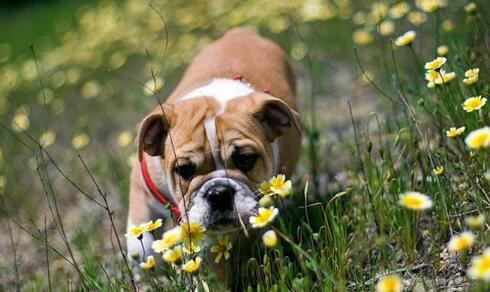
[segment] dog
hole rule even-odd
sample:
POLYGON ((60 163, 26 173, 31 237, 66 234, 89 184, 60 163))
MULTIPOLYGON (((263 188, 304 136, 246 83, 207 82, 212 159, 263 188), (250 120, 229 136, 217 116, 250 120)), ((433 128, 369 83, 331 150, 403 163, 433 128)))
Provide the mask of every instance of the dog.
MULTIPOLYGON (((259 183, 279 173, 291 176, 295 169, 300 154, 301 132, 298 109, 295 100, 295 78, 286 54, 278 45, 248 29, 236 28, 227 32, 219 39, 202 50, 189 65, 180 82, 164 103, 155 107, 140 123, 137 142, 139 160, 133 168, 130 177, 130 189, 128 227, 159 218, 164 218, 163 231, 170 229, 180 221, 201 223, 209 233, 235 235, 235 239, 243 237, 240 222, 247 224, 249 216, 257 213, 259 197, 255 193, 259 183)), ((137 239, 127 238, 128 255, 150 253, 153 236, 144 236, 141 244, 137 239)), ((231 268, 222 261, 219 265, 210 260, 210 264, 220 279, 229 279, 231 268)), ((228 263, 236 263, 232 258, 228 263)))

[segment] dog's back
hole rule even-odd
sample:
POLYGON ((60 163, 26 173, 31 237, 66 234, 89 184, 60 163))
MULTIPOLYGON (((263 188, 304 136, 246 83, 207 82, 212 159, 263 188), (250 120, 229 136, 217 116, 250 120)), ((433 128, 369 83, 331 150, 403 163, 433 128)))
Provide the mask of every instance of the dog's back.
POLYGON ((292 108, 296 110, 296 105, 294 99, 295 88, 294 75, 287 60, 287 56, 281 48, 271 41, 262 37, 250 30, 242 28, 236 28, 229 31, 221 38, 202 50, 194 59, 186 71, 181 81, 175 90, 169 98, 170 103, 173 99, 178 98, 191 88, 196 86, 196 84, 203 84, 214 78, 241 76, 245 82, 252 84, 255 88, 265 90, 270 90, 273 95, 283 100, 292 108))

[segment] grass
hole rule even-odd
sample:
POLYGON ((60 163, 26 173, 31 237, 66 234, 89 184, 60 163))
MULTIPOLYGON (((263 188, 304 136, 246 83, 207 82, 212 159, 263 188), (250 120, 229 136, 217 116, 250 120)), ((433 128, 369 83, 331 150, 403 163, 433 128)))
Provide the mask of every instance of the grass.
MULTIPOLYGON (((461 104, 472 95, 489 96, 488 3, 476 0, 477 10, 472 13, 465 12, 465 1, 453 1, 446 7, 427 14, 425 23, 414 24, 408 14, 397 20, 388 14, 392 1, 378 3, 334 1, 328 6, 289 2, 279 5, 261 1, 230 1, 196 2, 189 6, 175 0, 153 3, 168 24, 169 46, 165 56, 161 18, 146 3, 99 1, 78 9, 79 3, 53 3, 15 13, 13 20, 2 19, 2 49, 12 52, 0 65, 0 119, 2 126, 0 169, 2 223, 0 241, 1 289, 132 290, 131 274, 122 256, 117 237, 122 241, 127 204, 129 161, 135 149, 122 136, 134 137, 136 123, 155 102, 152 96, 144 96, 141 84, 151 80, 150 68, 166 82, 156 96, 164 97, 172 90, 188 60, 203 46, 232 26, 247 25, 278 42, 291 55, 298 77, 299 99, 305 131, 302 159, 294 185, 295 195, 282 209, 273 226, 281 241, 278 249, 266 250, 258 239, 250 254, 243 255, 237 287, 252 291, 288 290, 353 291, 373 290, 384 274, 399 274, 407 290, 443 290, 457 287, 467 290, 486 291, 489 284, 466 276, 471 260, 480 255, 489 243, 488 223, 473 231, 477 239, 470 249, 457 253, 448 250, 447 244, 451 237, 471 228, 465 221, 468 216, 488 213, 490 202, 490 148, 470 149, 464 141, 470 132, 490 125, 489 103, 472 112, 465 112, 461 104), (456 73, 456 79, 432 88, 427 87, 424 64, 437 56, 436 48, 442 44, 448 47, 447 62, 442 69, 456 73), (415 212, 399 205, 399 195, 408 191, 417 191, 428 195, 435 205, 429 210, 415 212), (55 18, 66 10, 77 18, 68 29, 58 30, 59 22, 39 24, 46 18, 55 18), (393 41, 411 28, 418 33, 410 46, 398 47, 393 41), (55 134, 54 143, 41 150, 35 142, 47 130, 55 134), (465 70, 480 68, 478 81, 470 86, 463 83, 465 70), (44 98, 29 47, 33 43, 38 58, 44 98), (30 126, 22 131, 12 131, 12 120, 23 122, 22 116, 27 117, 30 126), (465 126, 462 136, 447 138, 446 129, 465 126), (393 21, 394 31, 386 36, 381 33, 382 21, 393 21), (351 40, 358 29, 367 32, 368 38, 351 40), (87 144, 72 142, 80 133, 88 136, 87 144), (433 171, 438 166, 444 166, 444 172, 437 176, 433 171), (52 45, 44 47, 36 45, 47 38, 52 45)), ((158 268, 170 282, 145 272, 137 285, 162 290, 185 290, 194 284, 203 289, 202 279, 212 288, 224 289, 204 264, 197 275, 180 274, 166 264, 158 268)), ((422 10, 409 1, 412 12, 422 10)))

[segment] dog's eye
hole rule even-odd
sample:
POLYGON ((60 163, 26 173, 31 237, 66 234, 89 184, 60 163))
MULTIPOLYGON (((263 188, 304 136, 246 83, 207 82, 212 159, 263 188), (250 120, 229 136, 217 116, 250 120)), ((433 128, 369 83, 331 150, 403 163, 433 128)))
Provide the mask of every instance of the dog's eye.
POLYGON ((252 170, 255 164, 258 159, 259 155, 254 153, 238 153, 236 152, 232 154, 232 159, 237 168, 244 172, 248 172, 248 171, 252 170))
POLYGON ((188 163, 190 164, 183 164, 175 166, 174 171, 185 180, 189 180, 194 175, 196 168, 194 164, 188 163))

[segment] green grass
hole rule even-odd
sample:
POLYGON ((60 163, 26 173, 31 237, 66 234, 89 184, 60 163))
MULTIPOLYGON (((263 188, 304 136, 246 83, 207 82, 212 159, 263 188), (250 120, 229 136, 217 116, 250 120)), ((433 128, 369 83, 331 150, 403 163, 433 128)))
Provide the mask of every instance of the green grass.
MULTIPOLYGON (((235 25, 250 26, 279 43, 291 56, 298 78, 298 94, 305 132, 301 162, 294 185, 295 194, 273 225, 282 234, 280 247, 267 251, 259 239, 242 259, 238 288, 251 291, 372 291, 382 275, 394 273, 403 278, 407 289, 443 290, 454 287, 485 292, 489 285, 466 276, 472 258, 482 253, 490 241, 488 223, 474 231, 477 239, 470 249, 459 254, 446 251, 450 237, 470 228, 465 222, 467 215, 488 214, 490 201, 490 151, 488 147, 478 150, 469 149, 463 140, 471 131, 490 125, 489 103, 478 111, 466 113, 461 105, 469 96, 480 95, 490 98, 488 41, 489 3, 478 1, 476 15, 464 11, 465 1, 457 1, 427 16, 426 23, 414 25, 405 17, 394 21, 393 35, 380 36, 374 23, 353 23, 359 13, 372 14, 370 2, 356 1, 344 7, 341 1, 332 1, 335 18, 325 19, 294 1, 281 5, 259 0, 194 2, 165 1, 152 3, 167 21, 170 47, 163 56, 163 23, 156 12, 141 1, 110 2, 53 2, 12 12, 12 18, 0 17, 0 44, 9 43, 13 55, 0 65, 0 120, 9 129, 14 117, 27 108, 31 127, 15 134, 16 139, 3 128, 0 143, 0 177, 7 183, 1 190, 2 221, 11 224, 12 236, 6 223, 0 226, 0 288, 10 290, 20 286, 24 290, 49 289, 49 282, 59 290, 131 290, 131 284, 107 210, 93 203, 87 196, 104 201, 80 160, 79 153, 107 197, 117 231, 122 241, 127 206, 129 159, 136 149, 132 146, 118 144, 119 135, 125 131, 135 135, 135 125, 157 101, 143 94, 141 84, 151 79, 150 68, 166 82, 159 97, 168 95, 178 80, 186 64, 199 49, 235 25), (456 73, 456 79, 432 89, 427 88, 423 65, 436 57, 436 47, 445 44, 449 49, 444 70, 456 73), (407 191, 416 191, 429 195, 435 206, 430 210, 415 212, 398 205, 399 195, 407 191), (55 143, 46 148, 54 161, 38 150, 26 133, 37 139, 47 128, 57 134, 55 143), (34 43, 44 87, 54 98, 44 106, 35 67, 28 46, 34 43), (397 47, 390 41, 410 29, 416 29, 417 35, 411 47, 397 47), (352 44, 352 32, 362 28, 374 36, 370 44, 352 44), (469 87, 462 82, 466 69, 480 67, 479 80, 469 87), (90 138, 89 144, 77 150, 72 146, 72 137, 85 132, 90 138), (445 130, 466 126, 464 135, 448 139, 445 130), (96 82, 100 88, 93 97, 85 92, 89 82, 96 82), (454 30, 445 30, 443 24, 446 19, 453 20, 454 30), (444 166, 443 175, 434 175, 433 168, 444 166), (69 80, 74 69, 80 74, 79 80, 69 80), (56 203, 62 211, 60 219, 54 210, 56 203), (372 84, 361 79, 364 74, 372 78, 372 84), (61 221, 68 236, 63 241, 61 221), (18 139, 34 149, 28 150, 18 139), (68 262, 77 261, 76 268, 68 262)), ((203 284, 177 272, 168 265, 162 265, 154 273, 143 273, 138 285, 158 290, 183 290, 203 284)), ((205 264, 196 277, 206 282, 212 290, 224 288, 207 269, 205 264)))

